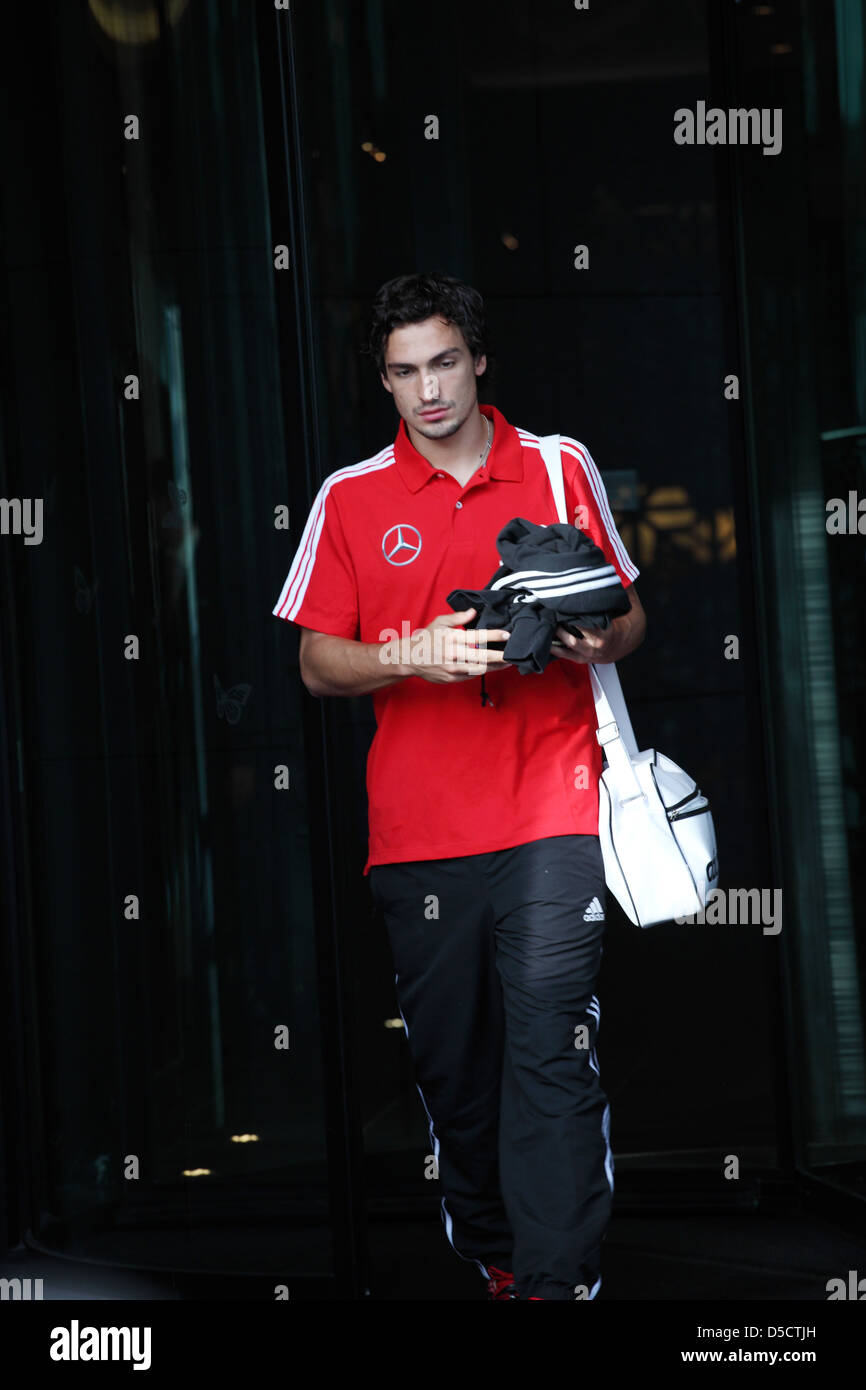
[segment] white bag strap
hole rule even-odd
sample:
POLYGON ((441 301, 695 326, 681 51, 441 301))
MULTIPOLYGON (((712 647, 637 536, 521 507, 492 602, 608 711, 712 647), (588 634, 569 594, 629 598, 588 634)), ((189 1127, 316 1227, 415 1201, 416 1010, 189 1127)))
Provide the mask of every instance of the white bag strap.
MULTIPOLYGON (((621 740, 621 748, 631 757, 638 753, 637 745, 615 663, 590 664, 590 673, 599 730, 599 741, 605 749, 609 764, 623 762, 618 755, 620 750, 612 747, 614 741, 621 740)), ((539 438, 540 451, 547 470, 560 521, 568 522, 561 457, 560 435, 554 434, 539 438)))
MULTIPOLYGON (((615 663, 593 664, 589 665, 600 735, 605 725, 615 724, 624 745, 630 756, 637 756, 638 749, 615 663)), ((599 742, 604 745, 605 740, 600 737, 599 742)))
POLYGON ((560 521, 567 523, 569 519, 566 505, 561 455, 560 438, 558 434, 539 437, 540 450, 548 473, 560 521))

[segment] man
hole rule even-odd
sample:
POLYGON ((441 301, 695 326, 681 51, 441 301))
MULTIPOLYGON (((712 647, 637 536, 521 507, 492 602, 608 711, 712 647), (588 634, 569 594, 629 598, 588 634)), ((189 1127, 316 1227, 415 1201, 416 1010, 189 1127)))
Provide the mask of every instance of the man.
POLYGON ((537 437, 510 424, 496 407, 478 404, 477 384, 487 367, 483 303, 477 291, 449 276, 413 274, 387 282, 374 300, 369 349, 402 420, 394 443, 369 459, 331 473, 322 484, 273 614, 301 625, 300 665, 303 682, 314 696, 372 694, 377 728, 368 758, 369 854, 364 870, 384 916, 395 961, 398 999, 438 1166, 445 1233, 458 1254, 477 1263, 492 1298, 595 1299, 600 1286, 600 1247, 610 1214, 613 1177, 607 1106, 595 1049, 601 1007, 594 992, 602 951, 605 885, 598 835, 598 779, 601 763, 587 662, 616 662, 640 645, 646 620, 632 583, 637 574, 615 527, 600 476, 586 448, 563 436, 562 454, 570 518, 599 546, 627 589, 631 608, 604 630, 579 638, 557 626, 555 656, 541 673, 521 674, 503 658, 507 629, 467 630, 475 611, 449 612, 445 597, 455 588, 482 588, 498 565, 496 536, 514 516, 545 525, 559 520, 537 437))

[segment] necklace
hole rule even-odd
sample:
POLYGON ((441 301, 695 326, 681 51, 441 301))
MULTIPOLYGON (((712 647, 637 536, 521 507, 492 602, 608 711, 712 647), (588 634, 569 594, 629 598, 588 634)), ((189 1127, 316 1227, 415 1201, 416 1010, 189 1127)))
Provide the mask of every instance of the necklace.
POLYGON ((492 434, 491 423, 489 417, 485 416, 484 417, 487 428, 487 443, 485 448, 480 456, 480 462, 483 466, 486 457, 490 450, 492 443, 492 434))

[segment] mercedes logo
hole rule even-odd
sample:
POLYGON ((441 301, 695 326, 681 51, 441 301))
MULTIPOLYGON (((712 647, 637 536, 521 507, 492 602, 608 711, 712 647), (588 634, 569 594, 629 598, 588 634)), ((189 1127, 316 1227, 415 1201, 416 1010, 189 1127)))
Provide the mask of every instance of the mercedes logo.
POLYGON ((404 523, 391 527, 384 535, 382 541, 382 551, 385 558, 391 564, 400 566, 411 563, 420 553, 422 542, 420 532, 412 525, 404 523))

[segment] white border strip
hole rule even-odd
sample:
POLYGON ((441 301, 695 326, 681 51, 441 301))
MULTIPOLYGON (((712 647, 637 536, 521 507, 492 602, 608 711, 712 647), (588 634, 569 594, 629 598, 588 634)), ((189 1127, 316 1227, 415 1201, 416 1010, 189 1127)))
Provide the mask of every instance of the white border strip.
POLYGON ((309 516, 296 553, 276 604, 272 610, 273 615, 288 620, 293 619, 301 607, 312 573, 318 542, 325 522, 325 506, 328 494, 335 483, 351 477, 356 477, 395 465, 393 445, 389 445, 376 456, 334 472, 325 479, 318 492, 309 516))

